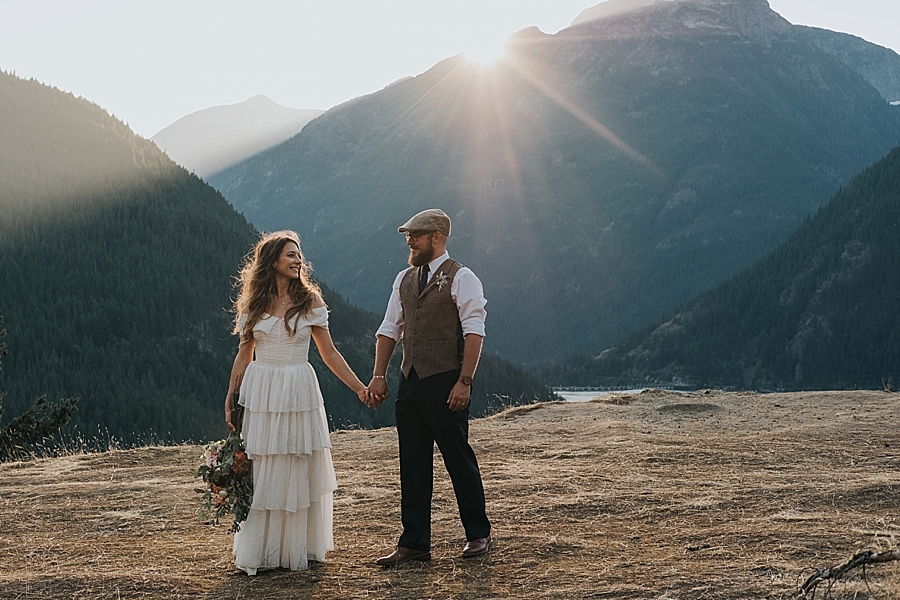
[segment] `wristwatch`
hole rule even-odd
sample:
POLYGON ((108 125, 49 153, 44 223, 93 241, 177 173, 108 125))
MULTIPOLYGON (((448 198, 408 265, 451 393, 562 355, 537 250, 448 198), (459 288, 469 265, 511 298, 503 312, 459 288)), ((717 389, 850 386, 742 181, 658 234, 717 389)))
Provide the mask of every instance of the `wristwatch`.
POLYGON ((460 383, 461 381, 464 385, 472 387, 473 378, 469 376, 463 376, 459 379, 460 383))

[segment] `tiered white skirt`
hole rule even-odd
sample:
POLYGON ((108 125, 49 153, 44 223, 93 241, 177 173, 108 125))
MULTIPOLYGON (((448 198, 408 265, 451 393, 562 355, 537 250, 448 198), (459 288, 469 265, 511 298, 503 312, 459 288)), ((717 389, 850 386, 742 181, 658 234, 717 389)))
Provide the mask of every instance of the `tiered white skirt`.
POLYGON ((288 367, 272 367, 252 362, 246 370, 241 388, 240 402, 245 408, 243 434, 248 455, 253 461, 254 494, 250 512, 234 539, 235 566, 251 575, 262 569, 282 567, 297 571, 308 568, 310 560, 324 562, 326 552, 333 549, 333 493, 337 486, 330 450, 331 446, 323 400, 314 371, 309 363, 288 367))

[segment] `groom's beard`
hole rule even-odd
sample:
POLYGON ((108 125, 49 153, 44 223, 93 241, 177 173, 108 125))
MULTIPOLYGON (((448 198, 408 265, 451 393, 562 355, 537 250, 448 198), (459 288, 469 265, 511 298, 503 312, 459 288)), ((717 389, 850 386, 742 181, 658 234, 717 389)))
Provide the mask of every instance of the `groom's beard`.
POLYGON ((435 249, 432 243, 429 241, 427 247, 419 250, 417 254, 414 254, 413 250, 411 249, 408 261, 411 266, 418 267, 427 264, 433 260, 435 255, 435 249))

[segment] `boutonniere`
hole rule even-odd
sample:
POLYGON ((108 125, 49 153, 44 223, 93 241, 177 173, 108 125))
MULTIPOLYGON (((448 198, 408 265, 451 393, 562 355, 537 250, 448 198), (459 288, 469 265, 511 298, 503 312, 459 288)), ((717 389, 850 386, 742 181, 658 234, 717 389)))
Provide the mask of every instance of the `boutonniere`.
POLYGON ((436 274, 433 279, 435 283, 438 287, 441 292, 444 286, 448 283, 449 279, 442 271, 436 274))

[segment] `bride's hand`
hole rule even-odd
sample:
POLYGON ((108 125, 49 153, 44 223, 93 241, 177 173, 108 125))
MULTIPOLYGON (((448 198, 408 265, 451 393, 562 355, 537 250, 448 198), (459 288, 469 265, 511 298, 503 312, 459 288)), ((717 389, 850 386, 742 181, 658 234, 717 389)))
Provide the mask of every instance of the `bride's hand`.
POLYGON ((226 404, 225 411, 225 421, 229 431, 235 431, 236 429, 231 421, 231 414, 232 410, 226 404))
POLYGON ((356 393, 360 401, 368 406, 371 406, 371 395, 367 387, 364 387, 356 393))

